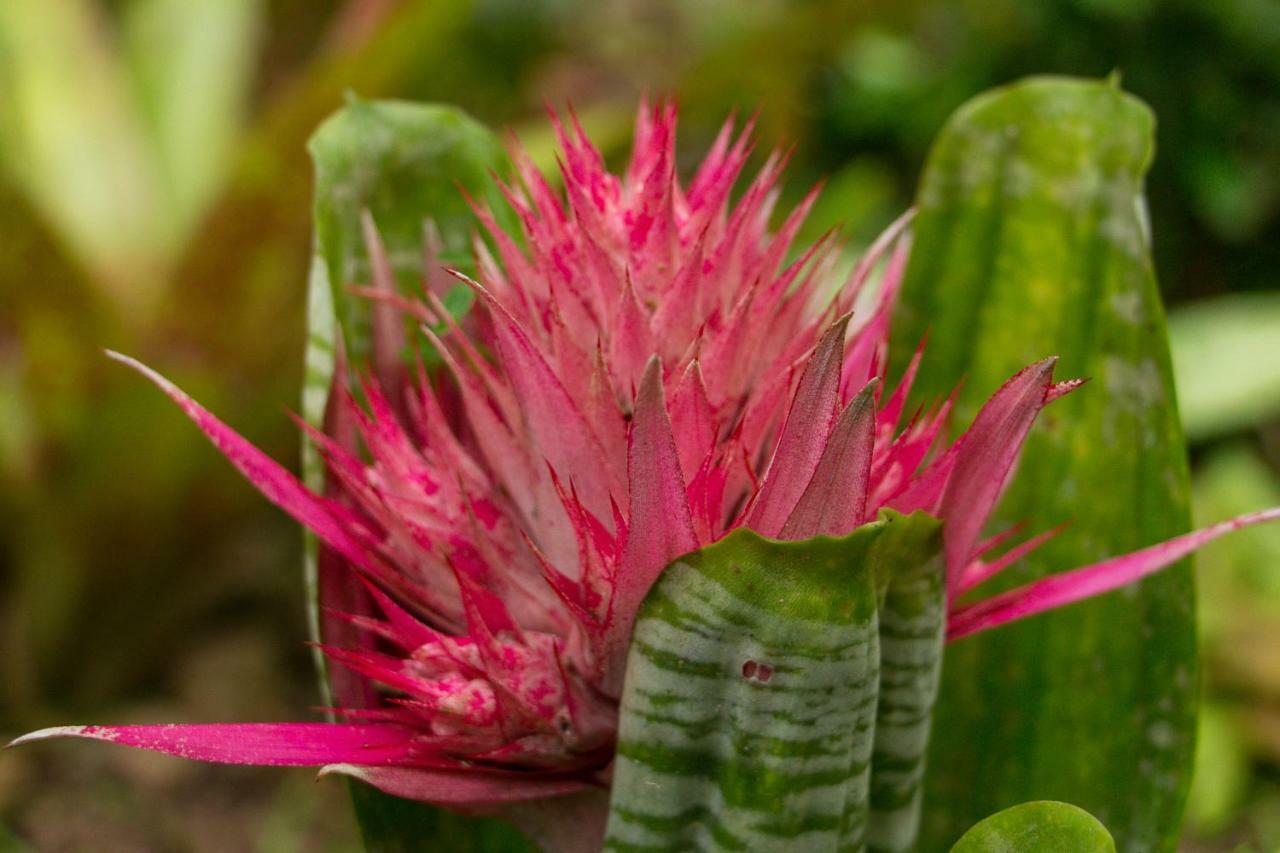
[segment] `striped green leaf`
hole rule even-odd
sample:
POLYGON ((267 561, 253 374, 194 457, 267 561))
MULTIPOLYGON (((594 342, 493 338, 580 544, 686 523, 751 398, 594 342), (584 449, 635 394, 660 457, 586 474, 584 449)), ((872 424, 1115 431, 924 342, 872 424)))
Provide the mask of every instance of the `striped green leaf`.
POLYGON ((964 834, 952 849, 952 853, 1055 853, 1116 853, 1115 842, 1105 827, 1089 813, 1073 805, 1051 801, 1037 801, 1023 804, 1006 809, 981 821, 964 834))
MULTIPOLYGON (((308 291, 308 338, 302 410, 307 422, 321 426, 333 376, 337 339, 341 335, 349 358, 359 365, 369 352, 369 307, 362 298, 349 292, 348 285, 371 281, 360 225, 361 212, 367 209, 374 218, 403 292, 416 293, 422 273, 424 220, 430 217, 440 231, 443 263, 464 268, 469 265, 468 243, 475 223, 460 187, 481 198, 492 190, 491 172, 507 166, 504 151, 492 133, 454 107, 386 101, 363 101, 353 97, 315 132, 308 146, 315 164, 314 239, 308 291)), ((353 798, 367 848, 374 851, 408 851, 425 849, 432 839, 447 838, 450 850, 523 851, 532 849, 524 837, 502 822, 463 818, 423 804, 395 799, 353 782, 353 798)), ((315 540, 308 536, 305 565, 310 630, 315 640, 320 636, 315 540)), ((309 487, 323 488, 323 467, 313 444, 303 444, 303 473, 309 487)))
MULTIPOLYGON (((1034 531, 1072 520, 1072 526, 1001 582, 1009 585, 1144 546, 1188 529, 1186 456, 1173 393, 1163 313, 1148 251, 1142 180, 1152 156, 1153 117, 1145 106, 1112 83, 1039 77, 981 96, 956 113, 934 144, 919 188, 916 238, 895 330, 895 354, 908 355, 928 330, 930 339, 917 386, 916 401, 944 396, 963 380, 955 426, 965 426, 983 399, 1019 368, 1046 355, 1060 355, 1059 377, 1093 377, 1091 384, 1051 407, 1029 441, 1020 469, 992 529, 1024 519, 1034 531)), ((930 751, 923 849, 942 849, 977 819, 1030 797, 1077 802, 1110 826, 1122 851, 1173 849, 1191 760, 1197 679, 1191 578, 1184 565, 1125 590, 950 646, 930 751)))
POLYGON ((669 566, 645 601, 633 634, 621 707, 619 742, 606 844, 607 850, 780 850, 837 851, 862 849, 867 839, 873 746, 881 659, 877 597, 893 584, 895 561, 936 539, 937 522, 921 516, 888 516, 841 539, 819 538, 802 542, 773 542, 744 529, 669 566))
MULTIPOLYGON (((883 589, 879 606, 880 679, 871 775, 869 845, 873 851, 913 851, 918 836, 926 755, 931 730, 933 710, 938 691, 946 623, 946 594, 940 523, 922 513, 888 526, 876 544, 876 560, 883 589)), ((885 517, 896 520, 901 517, 887 512, 885 517)))

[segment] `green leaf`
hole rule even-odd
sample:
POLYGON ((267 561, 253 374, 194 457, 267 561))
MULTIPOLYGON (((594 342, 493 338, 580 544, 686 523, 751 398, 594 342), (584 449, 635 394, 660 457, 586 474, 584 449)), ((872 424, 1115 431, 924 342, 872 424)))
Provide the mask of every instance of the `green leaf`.
MULTIPOLYGON (((337 335, 341 332, 349 358, 358 364, 369 351, 369 309, 364 300, 348 291, 347 285, 371 280, 360 227, 361 212, 367 209, 375 220, 403 292, 415 293, 422 270, 423 221, 429 216, 436 224, 443 246, 442 263, 467 268, 467 249, 474 222, 461 189, 483 198, 493 185, 490 173, 506 169, 505 153, 492 133, 459 110, 446 106, 384 101, 364 101, 354 98, 317 130, 309 145, 316 172, 313 255, 308 284, 308 337, 302 407, 306 421, 321 426, 334 372, 337 335)), ((419 850, 433 838, 449 838, 450 850, 521 851, 532 849, 522 835, 498 820, 465 818, 419 803, 393 798, 361 785, 352 784, 353 800, 368 848, 375 851, 419 850)), ((315 539, 309 536, 306 545, 306 581, 310 630, 314 640, 320 638, 315 539)), ((303 474, 310 488, 321 490, 324 484, 323 466, 313 444, 303 442, 303 474)), ((317 655, 317 664, 324 673, 323 659, 317 655)))
MULTIPOLYGON (((995 530, 1024 519, 1035 532, 1069 520, 1072 526, 986 592, 1154 543, 1189 528, 1186 452, 1175 407, 1164 319, 1148 249, 1142 180, 1152 155, 1153 118, 1145 106, 1110 83, 1039 77, 981 96, 957 111, 932 148, 919 191, 915 243, 894 331, 898 371, 917 343, 931 332, 915 400, 938 399, 964 380, 954 421, 958 429, 969 422, 980 403, 1020 367, 1048 355, 1060 355, 1059 377, 1091 377, 1093 382, 1048 409, 1029 441, 1014 482, 992 525, 995 530)), ((1183 565, 1126 590, 957 643, 948 649, 929 760, 923 848, 942 848, 978 818, 1031 797, 1079 802, 1111 827, 1122 850, 1173 849, 1184 802, 1192 753, 1197 679, 1192 577, 1183 565)))
POLYGON ((842 539, 819 538, 801 542, 775 542, 743 529, 668 566, 647 597, 634 630, 621 706, 619 739, 606 844, 609 850, 734 849, 803 849, 813 851, 858 849, 866 842, 874 718, 877 708, 880 648, 876 598, 898 575, 904 557, 917 561, 927 545, 926 562, 936 556, 938 522, 923 515, 888 515, 842 539))
POLYGON ((876 544, 875 553, 880 583, 887 585, 879 606, 880 678, 871 775, 869 845, 875 851, 913 851, 919 831, 926 758, 935 700, 938 692, 946 624, 946 593, 940 522, 920 512, 905 518, 886 510, 884 517, 892 520, 876 544))
POLYGON ((1006 809, 985 819, 966 832, 952 849, 952 853, 1096 853, 1115 853, 1115 843, 1105 826, 1085 810, 1066 803, 1050 801, 1038 801, 1026 803, 1006 809))

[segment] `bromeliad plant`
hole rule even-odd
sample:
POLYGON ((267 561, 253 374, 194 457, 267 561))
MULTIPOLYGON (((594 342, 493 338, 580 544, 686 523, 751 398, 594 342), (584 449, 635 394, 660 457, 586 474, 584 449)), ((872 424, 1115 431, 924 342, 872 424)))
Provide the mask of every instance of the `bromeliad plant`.
MULTIPOLYGON (((556 119, 563 194, 517 145, 510 151, 516 179, 469 205, 479 226, 467 274, 459 249, 471 221, 437 193, 442 174, 482 193, 485 168, 505 163, 481 128, 441 108, 354 103, 319 133, 314 148, 320 166, 308 436, 324 461, 310 489, 161 377, 119 355, 160 385, 249 480, 316 535, 315 569, 336 720, 326 723, 59 727, 21 737, 82 736, 217 762, 320 766, 400 798, 510 819, 548 849, 906 850, 955 840, 950 829, 920 831, 927 749, 945 643, 1135 583, 1237 527, 1280 517, 1267 510, 990 594, 976 592, 1051 539, 1059 530, 987 529, 1041 410, 1082 384, 1055 381, 1052 347, 1006 380, 951 442, 957 395, 916 403, 934 343, 901 345, 891 322, 901 299, 910 324, 919 318, 919 270, 948 250, 937 236, 958 189, 990 206, 990 183, 925 179, 917 225, 908 214, 888 228, 844 279, 835 276, 836 241, 794 245, 818 190, 784 216, 774 216, 784 158, 772 155, 736 199, 730 196, 751 154, 750 130, 726 125, 689 183, 677 179, 673 106, 640 107, 630 164, 615 177, 579 126, 556 119), (427 213, 424 261, 405 261, 404 245, 427 213)), ((1099 236, 1146 263, 1134 202, 1141 168, 1127 185, 1084 158, 1071 166, 1088 180, 1058 180, 1045 203, 1077 211, 1080 243, 1099 236), (1093 223, 1099 199, 1119 219, 1093 223)), ((971 131, 1016 104, 998 139, 1063 119, 1064 105, 1139 110, 1110 85, 1038 80, 969 107, 954 124, 971 131)), ((957 848, 972 849, 1036 820, 1102 838, 1076 814, 1042 804, 973 830, 957 848)), ((1149 406, 1168 386, 1158 325, 1141 330, 1160 352, 1151 373, 1096 389, 1114 407, 1149 406)), ((978 330, 985 295, 931 294, 939 311, 965 313, 978 330)), ((369 837, 431 846, 404 827, 378 826, 366 807, 369 837)), ((1016 315, 995 333, 1019 353, 1048 343, 1021 335, 1016 315)), ((998 186, 1034 196, 1037 177, 1025 168, 1002 173, 998 186)), ((1163 843, 1175 824, 1121 836, 1128 847, 1163 843)), ((1107 304, 1141 320, 1149 297, 1139 293, 1107 304)), ((449 844, 493 828, 453 822, 449 844)), ((947 803, 923 800, 934 826, 980 815, 932 816, 947 803)), ((1109 434, 1076 437, 1085 444, 1122 440, 1117 421, 1109 434)), ((1147 450, 1157 459, 1167 437, 1152 433, 1147 450)), ((1006 673, 989 669, 976 677, 997 686, 1006 673)))

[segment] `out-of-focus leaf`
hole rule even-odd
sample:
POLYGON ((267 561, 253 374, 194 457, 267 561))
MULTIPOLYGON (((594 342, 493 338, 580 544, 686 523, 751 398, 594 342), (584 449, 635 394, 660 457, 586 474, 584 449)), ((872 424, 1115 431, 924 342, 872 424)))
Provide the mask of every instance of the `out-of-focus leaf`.
MULTIPOLYGON (((1242 617, 1249 616, 1248 622, 1274 622, 1280 618, 1280 529, 1271 526, 1261 526, 1212 543, 1204 548, 1197 557, 1197 577, 1202 589, 1199 613, 1203 644, 1210 657, 1220 651, 1226 656, 1237 656, 1237 650, 1230 647, 1232 632, 1242 627, 1242 617)), ((1198 463, 1194 483, 1195 516, 1198 523, 1230 517, 1257 507, 1280 504, 1280 485, 1273 470, 1251 446, 1242 443, 1216 448, 1198 463)))
MULTIPOLYGON (((505 154, 493 134, 456 108, 439 105, 349 99, 347 106, 323 123, 308 145, 315 165, 314 238, 308 289, 308 337, 302 411, 308 422, 322 428, 325 408, 334 373, 338 334, 342 335, 348 357, 359 363, 369 352, 369 304, 346 289, 352 284, 371 282, 370 264, 361 232, 361 212, 368 210, 376 223, 401 289, 412 296, 423 272, 423 226, 428 216, 436 223, 443 245, 442 262, 457 266, 467 266, 466 250, 474 222, 462 189, 480 198, 490 191, 493 172, 505 169, 505 154)), ((498 851, 529 849, 527 840, 508 825, 494 820, 466 819, 423 804, 394 798, 357 783, 352 783, 353 799, 367 847, 374 851, 419 851, 427 838, 448 838, 451 849, 498 851)), ((305 567, 310 626, 314 639, 321 638, 315 540, 308 536, 305 567)), ((323 468, 313 444, 304 444, 303 475, 312 489, 323 489, 323 468)))
POLYGON ((605 848, 611 850, 779 850, 784 839, 811 852, 862 849, 868 826, 869 774, 878 687, 877 593, 873 549, 887 522, 864 525, 846 538, 779 543, 743 529, 668 566, 646 598, 633 631, 620 710, 619 739, 605 848))
POLYGON ((1188 437, 1195 441, 1258 425, 1263 420, 1280 415, 1280 293, 1236 294, 1182 307, 1169 313, 1169 331, 1179 403, 1188 437))
POLYGON ((1225 829, 1239 814, 1243 806, 1250 773, 1248 752, 1240 731, 1240 724, 1226 707, 1207 701, 1201 706, 1196 749, 1195 770, 1188 800, 1187 815, 1189 830, 1201 834, 1211 834, 1225 829))
POLYGON ((1038 801, 1012 807, 986 818, 966 832, 952 849, 953 853, 1064 853, 1115 853, 1116 844, 1104 825, 1083 809, 1062 802, 1038 801))
MULTIPOLYGON (((1058 354, 1060 377, 1092 377, 1092 383, 1049 408, 1032 435, 994 528, 1025 520, 1037 532, 1070 519, 1072 526, 999 583, 1010 585, 1148 545, 1188 529, 1187 460, 1174 400, 1163 313, 1148 251, 1141 182, 1152 155, 1153 118, 1145 106, 1110 83, 1039 77, 982 95, 957 112, 934 145, 919 189, 916 237, 894 334, 898 371, 927 330, 930 335, 915 399, 939 399, 964 380, 956 408, 955 427, 965 426, 983 400, 1024 364, 1058 354)), ((927 773, 925 848, 942 847, 978 818, 1031 797, 1078 802, 1109 826, 1122 850, 1173 849, 1184 803, 1192 754, 1197 676, 1192 580, 1184 565, 1122 591, 957 643, 948 649, 927 773)))
POLYGON ((249 89, 256 67, 257 49, 265 4, 258 0, 222 0, 192 3, 188 0, 133 0, 126 7, 122 30, 124 54, 132 74, 139 111, 149 130, 154 167, 159 171, 167 216, 161 224, 167 229, 165 238, 177 246, 184 242, 223 176, 244 117, 249 89))
POLYGON ((163 189, 150 160, 151 154, 110 29, 96 4, 81 0, 0 2, 0 160, 84 266, 89 267, 121 307, 138 309, 151 304, 174 246, 161 236, 163 189))

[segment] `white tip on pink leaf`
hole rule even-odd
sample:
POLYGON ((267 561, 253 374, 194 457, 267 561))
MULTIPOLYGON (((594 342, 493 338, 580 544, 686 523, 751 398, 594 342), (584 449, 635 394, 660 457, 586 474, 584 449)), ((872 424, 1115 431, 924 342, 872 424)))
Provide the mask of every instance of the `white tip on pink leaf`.
POLYGON ((109 350, 105 353, 111 358, 134 369, 152 381, 177 403, 223 455, 268 499, 315 533, 322 540, 357 566, 366 567, 369 563, 369 556, 365 547, 334 514, 323 500, 312 493, 292 474, 197 403, 171 382, 155 371, 130 357, 109 350))
POLYGON ((49 739, 69 737, 98 740, 201 761, 236 764, 282 766, 319 766, 336 762, 379 764, 402 761, 412 752, 413 731, 401 726, 385 725, 310 723, 282 723, 278 724, 131 725, 113 726, 65 726, 40 730, 15 739, 8 747, 49 739))

